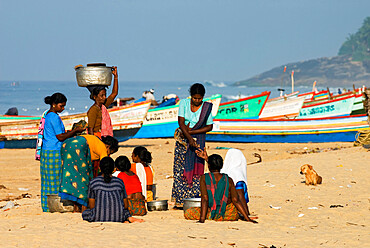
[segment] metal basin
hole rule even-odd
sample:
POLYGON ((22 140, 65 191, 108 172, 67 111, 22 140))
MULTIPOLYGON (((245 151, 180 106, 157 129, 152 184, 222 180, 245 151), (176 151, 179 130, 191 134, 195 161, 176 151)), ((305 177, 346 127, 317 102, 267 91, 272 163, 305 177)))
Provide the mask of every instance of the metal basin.
POLYGON ((112 77, 112 67, 106 67, 105 64, 98 64, 94 65, 89 65, 86 67, 78 67, 75 69, 77 82, 80 87, 84 87, 92 85, 102 85, 109 86, 111 85, 112 77))
POLYGON ((195 207, 201 207, 201 198, 186 198, 188 199, 184 199, 183 209, 184 213, 188 208, 195 207))
POLYGON ((64 212, 73 212, 74 206, 73 202, 66 200, 61 200, 61 198, 57 195, 59 194, 49 194, 51 195, 47 195, 47 202, 49 210, 51 213, 55 212, 59 212, 63 213, 64 212))
POLYGON ((147 202, 147 207, 148 211, 164 211, 168 210, 168 200, 157 200, 153 201, 147 202))
POLYGON ((157 199, 156 198, 156 190, 157 186, 156 188, 157 184, 153 184, 152 187, 153 196, 153 200, 157 199))

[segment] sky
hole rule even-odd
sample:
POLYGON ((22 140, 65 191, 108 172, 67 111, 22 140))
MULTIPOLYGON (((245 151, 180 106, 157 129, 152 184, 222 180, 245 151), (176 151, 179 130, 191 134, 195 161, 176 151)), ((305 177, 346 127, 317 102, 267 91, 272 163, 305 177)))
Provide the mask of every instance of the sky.
POLYGON ((74 65, 101 62, 118 66, 120 81, 200 81, 209 80, 231 82, 246 79, 278 66, 294 62, 324 57, 336 56, 340 47, 350 33, 355 33, 361 26, 365 18, 370 15, 370 0, 199 0, 91 0, 35 1, 23 0, 12 1, 0 0, 0 81, 75 81, 74 65))

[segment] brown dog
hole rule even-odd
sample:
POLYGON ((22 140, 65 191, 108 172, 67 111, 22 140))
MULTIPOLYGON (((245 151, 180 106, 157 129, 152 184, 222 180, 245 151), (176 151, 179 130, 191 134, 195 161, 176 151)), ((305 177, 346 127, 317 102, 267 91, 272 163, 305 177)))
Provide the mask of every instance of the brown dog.
POLYGON ((322 182, 322 177, 318 175, 316 171, 315 171, 311 165, 307 164, 306 164, 302 166, 301 165, 301 170, 300 174, 304 174, 305 176, 305 184, 308 185, 312 185, 321 184, 322 182))

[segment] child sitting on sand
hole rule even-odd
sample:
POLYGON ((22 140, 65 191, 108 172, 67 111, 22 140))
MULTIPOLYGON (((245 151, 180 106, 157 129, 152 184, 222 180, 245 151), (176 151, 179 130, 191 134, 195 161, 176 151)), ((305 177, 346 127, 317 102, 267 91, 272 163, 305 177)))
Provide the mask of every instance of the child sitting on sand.
POLYGON ((114 160, 109 157, 104 157, 100 162, 100 169, 102 174, 93 179, 89 184, 88 193, 89 208, 82 213, 82 218, 87 221, 92 222, 143 222, 143 220, 132 217, 127 209, 128 205, 127 196, 124 183, 121 179, 111 176, 114 169, 114 160))
POLYGON ((118 171, 120 171, 117 177, 121 179, 124 182, 127 195, 128 209, 131 215, 137 215, 141 216, 147 213, 145 205, 145 198, 142 194, 141 182, 136 174, 131 171, 131 164, 129 160, 126 156, 119 156, 115 161, 115 165, 118 171))
POLYGON ((207 173, 201 176, 200 180, 201 198, 201 208, 197 207, 193 207, 186 210, 184 214, 186 219, 195 220, 199 219, 199 222, 204 223, 206 219, 212 219, 218 221, 235 221, 239 219, 238 210, 246 220, 255 223, 255 221, 249 218, 239 199, 238 195, 235 188, 233 180, 225 174, 219 173, 223 166, 223 160, 221 156, 216 154, 214 154, 208 157, 208 166, 210 173, 207 173))
POLYGON ((142 192, 144 196, 145 196, 147 201, 153 201, 153 175, 153 170, 151 165, 149 164, 152 162, 152 158, 151 154, 146 148, 142 146, 137 146, 133 151, 132 155, 132 159, 134 163, 131 166, 131 171, 135 173, 139 178, 142 185, 142 192))

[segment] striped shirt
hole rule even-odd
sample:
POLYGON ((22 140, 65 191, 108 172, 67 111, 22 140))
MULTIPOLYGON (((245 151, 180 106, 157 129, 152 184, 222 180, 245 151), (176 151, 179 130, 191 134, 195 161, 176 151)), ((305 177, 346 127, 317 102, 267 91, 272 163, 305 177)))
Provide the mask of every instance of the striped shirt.
POLYGON ((123 199, 127 198, 127 196, 124 184, 122 180, 116 177, 112 177, 110 183, 105 183, 103 176, 99 176, 89 182, 88 197, 89 198, 95 199, 95 207, 92 209, 85 210, 82 214, 83 219, 91 222, 96 221, 103 222, 107 221, 114 222, 125 222, 130 215, 128 210, 124 208, 124 204, 123 199))

